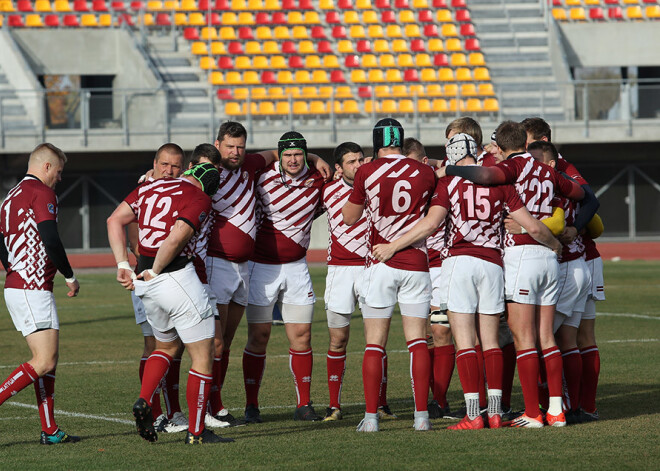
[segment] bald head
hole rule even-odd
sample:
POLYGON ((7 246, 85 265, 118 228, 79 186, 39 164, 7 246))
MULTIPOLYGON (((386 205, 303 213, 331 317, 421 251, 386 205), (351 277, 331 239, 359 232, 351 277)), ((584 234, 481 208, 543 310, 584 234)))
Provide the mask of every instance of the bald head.
POLYGON ((61 180, 61 176, 64 166, 67 161, 67 157, 62 150, 50 143, 42 143, 35 148, 30 155, 28 163, 28 173, 37 177, 45 184, 51 188, 55 188, 56 184, 61 180))

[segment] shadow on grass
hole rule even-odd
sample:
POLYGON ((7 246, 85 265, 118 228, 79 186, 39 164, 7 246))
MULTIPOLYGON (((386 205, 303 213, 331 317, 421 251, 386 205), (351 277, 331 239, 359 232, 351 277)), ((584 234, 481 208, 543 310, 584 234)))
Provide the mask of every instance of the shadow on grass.
MULTIPOLYGON (((136 432, 111 432, 113 433, 96 434, 92 434, 88 435, 80 436, 80 442, 74 443, 67 443, 52 445, 50 446, 61 447, 75 447, 78 443, 82 443, 88 441, 92 439, 105 438, 111 438, 119 436, 124 436, 135 435, 139 437, 136 432)), ((10 448, 14 446, 20 446, 40 444, 38 438, 35 440, 26 440, 13 442, 0 445, 0 448, 10 448)))

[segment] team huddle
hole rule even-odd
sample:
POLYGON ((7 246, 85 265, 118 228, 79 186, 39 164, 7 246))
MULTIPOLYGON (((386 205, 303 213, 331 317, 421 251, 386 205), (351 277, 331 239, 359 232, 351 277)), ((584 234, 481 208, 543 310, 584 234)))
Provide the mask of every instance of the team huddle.
MULTIPOLYGON (((308 152, 306 139, 294 130, 281 136, 277 149, 246 154, 247 131, 239 122, 222 123, 215 144, 199 144, 185 166, 183 149, 169 142, 159 149, 146 179, 124 200, 107 220, 109 241, 117 263, 117 280, 131 292, 136 319, 144 335, 144 351, 140 366, 141 391, 132 409, 139 434, 148 441, 156 441, 159 433, 187 432, 185 444, 232 442, 209 429, 261 423, 259 395, 275 308, 280 310, 289 344, 289 362, 296 393, 295 421, 342 420, 341 396, 352 313, 358 305, 364 322, 365 344, 362 372, 366 409, 357 432, 377 432, 383 419, 396 419, 387 402, 387 343, 392 315, 398 303, 410 359, 410 374, 415 407, 413 427, 418 431, 430 430, 433 417, 461 419, 448 429, 560 426, 598 419, 595 400, 600 364, 594 333, 595 301, 604 299, 602 263, 593 240, 603 232, 596 196, 576 169, 561 156, 551 142, 550 128, 541 118, 501 122, 485 149, 480 126, 474 119, 464 116, 447 125, 446 160, 429 160, 420 141, 405 137, 402 125, 392 117, 380 120, 373 129, 373 157, 366 158, 360 145, 348 141, 335 148, 332 168, 318 155, 308 152), (325 304, 330 341, 326 360, 329 403, 324 415, 316 414, 310 396, 313 363, 311 329, 316 299, 306 260, 312 222, 327 212, 329 235, 325 304), (246 399, 244 417, 235 418, 223 404, 222 393, 232 342, 244 314, 248 330, 242 361, 246 399), (185 390, 189 417, 182 413, 178 396, 181 355, 187 349, 192 361, 185 390), (466 406, 451 412, 446 396, 456 364, 466 406), (511 411, 511 390, 517 365, 525 406, 521 414, 511 411), (137 256, 137 267, 130 266, 127 247, 137 256)), ((73 297, 79 289, 57 234, 55 187, 67 157, 51 144, 41 144, 30 156, 28 174, 8 195, 0 208, 0 258, 8 272, 4 297, 17 329, 23 333, 34 356, 11 374, 0 387, 0 403, 34 382, 42 423, 41 444, 80 440, 59 430, 52 415, 58 328, 52 286, 56 270, 64 274, 73 297), (23 234, 28 225, 36 235, 27 241, 23 234)))

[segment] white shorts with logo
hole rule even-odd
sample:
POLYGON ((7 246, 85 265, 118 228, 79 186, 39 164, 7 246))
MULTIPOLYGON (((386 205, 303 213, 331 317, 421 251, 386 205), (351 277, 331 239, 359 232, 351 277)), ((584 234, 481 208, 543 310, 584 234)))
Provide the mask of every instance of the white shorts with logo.
POLYGON ((139 297, 135 295, 135 291, 131 291, 131 296, 136 322, 136 324, 140 326, 143 334, 143 336, 153 336, 153 330, 147 320, 146 313, 143 302, 139 297))
MULTIPOLYGON (((175 329, 180 335, 185 344, 199 339, 193 340, 184 337, 183 332, 201 323, 206 319, 213 316, 213 312, 207 292, 197 276, 192 263, 188 263, 184 268, 170 273, 164 273, 147 282, 139 280, 134 281, 135 293, 143 302, 149 324, 157 331, 163 333, 175 329)), ((210 329, 210 336, 205 338, 213 337, 214 329, 210 329)), ((158 333, 154 332, 155 336, 159 338, 158 333)))
POLYGON ((431 280, 432 288, 432 293, 431 306, 438 307, 440 311, 445 311, 447 309, 446 302, 446 291, 441 290, 442 280, 442 267, 430 267, 429 272, 431 280))
POLYGON ((457 313, 499 314, 504 311, 504 279, 502 267, 498 265, 475 257, 465 255, 449 257, 443 261, 441 287, 442 291, 446 296, 448 310, 457 313))
POLYGON ((329 265, 326 280, 326 287, 324 295, 325 307, 327 315, 328 327, 333 328, 340 328, 348 326, 353 312, 357 303, 358 297, 355 285, 357 280, 361 277, 364 271, 364 266, 349 266, 329 265))
POLYGON ((505 299, 516 303, 549 306, 557 303, 559 292, 557 277, 559 268, 556 255, 552 250, 544 246, 527 244, 518 246, 506 247, 504 253, 505 299))
POLYGON ((592 290, 588 298, 585 306, 585 310, 581 319, 595 319, 596 315, 596 301, 600 301, 605 300, 604 286, 603 263, 602 258, 599 257, 586 262, 588 271, 591 273, 592 281, 592 290))
POLYGON ((6 288, 4 291, 5 302, 16 329, 22 333, 24 337, 38 330, 47 329, 54 329, 59 330, 59 321, 56 308, 54 295, 51 291, 43 290, 29 290, 10 288, 6 288))
POLYGON ((431 298, 431 280, 429 272, 403 270, 390 267, 384 263, 377 263, 365 269, 363 275, 356 285, 359 297, 359 302, 363 309, 363 317, 372 317, 381 318, 380 314, 375 316, 365 312, 365 307, 378 308, 393 308, 398 302, 401 309, 401 314, 416 317, 428 317, 431 298))
POLYGON ((217 304, 227 305, 231 301, 243 306, 247 306, 248 301, 249 281, 248 262, 236 263, 217 257, 207 257, 206 262, 208 282, 217 300, 217 304))
POLYGON ((559 264, 559 280, 560 293, 556 308, 555 321, 555 330, 561 325, 567 325, 578 328, 585 308, 587 299, 591 291, 591 277, 586 262, 582 258, 559 264))

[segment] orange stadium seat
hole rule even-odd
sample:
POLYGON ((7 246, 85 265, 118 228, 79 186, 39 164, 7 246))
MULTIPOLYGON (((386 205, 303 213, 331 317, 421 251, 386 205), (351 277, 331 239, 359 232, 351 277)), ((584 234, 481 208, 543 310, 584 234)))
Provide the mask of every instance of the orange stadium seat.
POLYGON ((442 81, 453 82, 455 79, 454 73, 453 69, 449 68, 441 68, 438 72, 438 80, 442 81))
POLYGON ((357 70, 352 70, 350 75, 352 83, 366 83, 367 79, 365 71, 361 69, 355 69, 357 70))
POLYGON ((238 20, 237 21, 239 25, 240 25, 248 26, 255 25, 255 20, 254 15, 250 12, 240 12, 238 16, 238 20))
MULTIPOLYGON (((584 8, 571 8, 569 12, 570 19, 573 21, 586 21, 587 17, 586 12, 584 8)), ((640 13, 641 15, 641 11, 640 9, 640 13)))
POLYGON ((409 10, 401 10, 399 13, 399 23, 415 23, 416 21, 415 15, 413 11, 409 10))
POLYGON ((367 33, 368 37, 373 38, 385 38, 384 34, 383 29, 381 25, 370 25, 368 28, 367 33))
POLYGON ((460 39, 456 38, 449 38, 448 40, 447 38, 445 45, 447 50, 450 51, 463 51, 463 47, 460 39))
POLYGON ((246 10, 247 8, 247 4, 246 0, 231 0, 231 9, 234 10, 246 10))
POLYGON ((450 64, 454 67, 459 67, 466 66, 467 64, 467 59, 464 53, 453 53, 450 58, 450 64))
POLYGON ((191 12, 188 17, 188 24, 191 26, 203 26, 207 24, 202 13, 198 12, 191 12))
POLYGON ((444 86, 444 95, 447 96, 454 97, 458 95, 459 88, 457 83, 449 83, 444 86))
MULTIPOLYGON (((330 83, 331 80, 328 76, 327 72, 324 70, 314 70, 311 76, 311 80, 313 83, 322 84, 330 83)), ((337 71, 333 71, 333 73, 335 72, 337 71)))
POLYGON ((660 19, 660 6, 656 5, 652 6, 649 6, 645 7, 645 14, 647 18, 652 19, 660 19))
POLYGON ((626 8, 626 16, 628 19, 635 20, 642 20, 645 18, 644 17, 642 13, 642 8, 639 6, 631 6, 626 8))
POLYGON ((237 56, 235 59, 234 63, 234 67, 237 69, 248 69, 252 68, 252 62, 249 56, 237 56))
POLYGON ((265 0, 264 3, 263 9, 266 10, 279 10, 281 9, 281 5, 279 0, 265 0))
POLYGON ((386 37, 391 38, 399 38, 403 37, 400 26, 395 24, 391 24, 386 27, 386 37))
POLYGON ((390 50, 389 41, 383 39, 379 39, 379 40, 374 41, 374 51, 380 53, 388 53, 390 50))
POLYGON ((488 69, 484 67, 479 67, 474 69, 474 80, 477 81, 490 81, 491 79, 488 69))
POLYGON ((280 40, 286 39, 290 39, 290 32, 288 27, 284 26, 278 26, 274 28, 273 35, 274 38, 280 40))
MULTIPOLYGON (((335 89, 335 97, 343 99, 344 98, 352 98, 353 94, 350 86, 339 86, 335 89)), ((328 97, 332 96, 333 88, 331 87, 322 87, 318 94, 321 96, 328 97)))
POLYGON ((267 26, 260 26, 256 28, 256 39, 261 40, 268 40, 272 38, 272 35, 271 28, 267 26))
POLYGON ((287 61, 285 57, 281 55, 275 55, 270 57, 270 67, 274 69, 286 69, 288 66, 287 61))
POLYGON ((418 9, 428 8, 429 7, 428 0, 413 0, 412 4, 413 8, 418 9))
POLYGON ((385 76, 385 80, 388 82, 402 82, 403 78, 400 70, 398 69, 387 69, 385 76))
POLYGON ((252 60, 252 65, 254 69, 263 70, 263 69, 267 69, 270 67, 268 59, 266 56, 254 56, 252 60))
POLYGON ((343 17, 343 23, 346 24, 360 24, 360 18, 358 12, 357 12, 353 10, 349 10, 344 12, 343 17))
MULTIPOLYGON (((219 38, 226 41, 229 40, 234 40, 238 39, 236 32, 234 28, 230 26, 224 26, 219 29, 219 38)), ((217 39, 217 37, 213 37, 210 39, 217 39)), ((214 30, 216 29, 212 28, 210 28, 214 30)), ((205 28, 203 28, 203 32, 205 28)))
POLYGON ((432 83, 431 84, 427 84, 425 90, 425 96, 432 97, 436 97, 441 96, 443 95, 442 90, 442 88, 440 84, 436 84, 432 83))
POLYGON ((211 54, 215 56, 216 55, 222 55, 227 54, 226 47, 224 42, 216 41, 215 41, 211 43, 211 54))
POLYGON ((349 35, 350 37, 355 39, 366 38, 366 33, 363 25, 352 25, 349 30, 349 35))
POLYGON ((433 112, 440 113, 444 113, 449 111, 449 108, 445 99, 437 98, 432 101, 432 106, 433 112))
POLYGON ((292 35, 293 39, 308 39, 309 37, 308 31, 306 26, 294 26, 292 31, 292 35))
POLYGON ((319 15, 316 11, 306 11, 304 15, 304 23, 310 25, 316 25, 321 24, 321 21, 319 15))
POLYGON ((146 9, 150 11, 158 11, 163 10, 163 2, 159 0, 151 0, 147 2, 147 7, 146 9))
POLYGON ((470 66, 484 66, 485 64, 484 54, 477 52, 473 52, 468 55, 468 62, 470 66))
POLYGON ((278 54, 280 53, 280 49, 278 43, 275 41, 266 41, 261 44, 263 44, 263 48, 262 50, 264 54, 278 54))
POLYGON ((462 84, 460 88, 460 92, 461 96, 469 97, 476 96, 478 95, 477 90, 476 84, 472 83, 465 83, 467 84, 462 84))
POLYGON ((436 15, 436 19, 438 23, 450 23, 454 20, 450 10, 446 9, 442 9, 437 11, 436 15))
POLYGON ((458 36, 458 32, 455 25, 453 24, 446 24, 448 23, 441 25, 441 35, 444 37, 449 37, 458 36))
POLYGON ((368 82, 373 83, 381 83, 385 81, 386 79, 384 75, 382 70, 378 69, 372 69, 368 71, 367 80, 368 82))
POLYGON ((405 26, 404 33, 406 37, 411 38, 421 37, 421 32, 418 24, 409 24, 405 26))
POLYGON ((429 55, 424 53, 425 54, 417 54, 415 57, 415 65, 418 67, 431 67, 434 65, 429 55))
POLYGON ((370 10, 373 8, 372 5, 371 0, 356 0, 356 2, 355 6, 357 9, 364 10, 370 10))
POLYGON ((373 68, 378 67, 378 60, 375 55, 371 54, 364 54, 362 57, 361 66, 364 68, 373 68))
POLYGON ((408 52, 408 45, 406 41, 402 39, 397 39, 392 42, 392 51, 395 52, 408 52))
POLYGON ((193 42, 191 45, 191 53, 195 55, 207 55, 208 53, 207 43, 206 42, 196 41, 198 42, 193 42))
POLYGON ((252 55, 262 54, 262 47, 260 42, 256 41, 248 41, 245 45, 245 54, 252 55))
POLYGON ((418 112, 423 113, 429 113, 433 111, 432 109, 430 100, 426 99, 419 99, 417 102, 417 108, 418 112))
POLYGON ((437 81, 438 79, 438 75, 436 74, 436 70, 433 68, 422 68, 420 74, 420 80, 423 82, 430 82, 437 81))
POLYGON ((204 70, 208 70, 217 68, 216 64, 213 58, 209 56, 205 56, 200 58, 200 60, 199 64, 200 68, 204 70))
POLYGON ((428 50, 431 52, 437 52, 444 51, 444 45, 442 40, 438 38, 433 38, 428 41, 428 50))
POLYGON ((314 47, 314 43, 311 41, 307 40, 303 40, 298 43, 298 52, 301 54, 313 54, 316 52, 314 47))
POLYGON ((81 16, 80 23, 81 21, 81 26, 86 27, 94 27, 98 26, 98 23, 96 15, 92 14, 84 14, 81 16))
POLYGON ((52 11, 52 7, 49 0, 36 0, 34 4, 34 11, 37 12, 50 12, 52 11))
MULTIPOLYGON (((405 97, 409 96, 408 91, 408 87, 404 84, 398 84, 400 85, 396 85, 392 86, 389 96, 397 97, 405 97)), ((389 95, 381 95, 383 96, 387 96, 389 95)))

